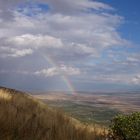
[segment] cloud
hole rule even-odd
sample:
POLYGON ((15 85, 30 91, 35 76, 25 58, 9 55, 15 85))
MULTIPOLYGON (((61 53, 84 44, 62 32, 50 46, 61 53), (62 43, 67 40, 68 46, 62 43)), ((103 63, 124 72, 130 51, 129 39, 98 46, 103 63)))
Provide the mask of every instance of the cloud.
POLYGON ((72 15, 54 14, 47 14, 45 19, 47 24, 49 25, 49 29, 47 31, 51 34, 57 36, 58 36, 69 42, 80 43, 80 44, 84 43, 88 45, 87 46, 96 48, 116 46, 124 45, 127 41, 120 36, 116 30, 116 26, 122 21, 121 17, 117 16, 113 16, 109 14, 107 15, 92 13, 94 14, 80 15, 81 16, 74 15, 70 16, 72 15), (56 32, 57 30, 58 34, 56 34, 56 32))
POLYGON ((100 2, 87 0, 76 0, 78 1, 73 0, 69 1, 70 0, 56 0, 58 1, 52 0, 43 0, 43 1, 48 3, 52 11, 53 12, 57 13, 70 14, 74 14, 78 12, 82 12, 82 11, 84 12, 92 10, 112 10, 114 9, 110 6, 106 4, 100 2))
MULTIPOLYGON (((0 35, 2 37, 7 38, 6 42, 8 43, 8 46, 17 47, 16 49, 21 47, 33 49, 38 48, 36 49, 42 48, 46 48, 46 52, 47 52, 59 61, 78 61, 82 58, 88 58, 89 56, 96 57, 101 55, 104 50, 109 47, 121 46, 125 46, 128 42, 128 41, 122 38, 117 31, 117 27, 122 21, 122 17, 117 15, 109 14, 108 10, 112 10, 114 9, 110 6, 101 2, 85 0, 79 1, 73 1, 75 0, 70 1, 66 0, 52 1, 46 0, 48 1, 41 1, 45 4, 49 4, 50 10, 45 13, 44 12, 36 14, 33 16, 29 16, 23 12, 25 8, 29 13, 33 13, 37 6, 33 6, 31 8, 26 5, 22 6, 22 10, 14 10, 13 15, 14 21, 9 21, 1 30, 5 33, 0 35), (49 48, 56 48, 56 49, 60 48, 60 51, 58 50, 50 52, 49 48), (74 11, 74 14, 72 14, 66 11, 70 11, 74 11), (85 12, 91 10, 91 9, 95 9, 90 12, 85 12), (64 10, 61 6, 67 9, 64 10), (94 10, 99 11, 95 12, 94 10), (79 12, 81 13, 79 16, 79 12), (66 58, 68 55, 68 59, 66 58)), ((13 1, 13 5, 16 5, 17 1, 13 1)), ((20 6, 22 3, 20 1, 20 6)), ((20 9, 20 7, 17 8, 20 9)))
POLYGON ((132 80, 132 83, 139 85, 140 85, 140 74, 136 75, 132 80))
POLYGON ((37 71, 36 70, 35 75, 42 75, 46 77, 50 77, 58 75, 69 75, 70 76, 75 75, 79 75, 81 73, 80 70, 80 69, 72 67, 64 66, 66 65, 62 65, 59 67, 54 67, 46 69, 41 69, 43 70, 37 71))
POLYGON ((7 43, 8 43, 14 46, 21 47, 27 47, 38 48, 42 47, 59 48, 63 46, 63 44, 61 40, 62 39, 57 38, 47 35, 38 35, 24 34, 24 35, 12 37, 8 39, 7 38, 7 43))
POLYGON ((31 54, 36 50, 40 50, 42 47, 44 52, 46 49, 47 53, 48 51, 50 56, 50 54, 57 56, 55 57, 62 55, 60 56, 68 55, 71 57, 76 57, 73 55, 82 55, 80 56, 87 55, 98 55, 96 49, 94 48, 89 47, 85 44, 73 43, 75 42, 70 43, 63 41, 59 38, 54 37, 47 35, 41 35, 23 34, 25 35, 10 37, 6 38, 6 37, 0 39, 1 41, 1 45, 2 45, 0 49, 2 54, 4 53, 4 56, 11 56, 15 57, 16 56, 21 57, 26 55, 27 54, 31 54), (57 55, 54 50, 55 49, 60 49, 58 50, 57 51, 57 55), (73 56, 70 55, 72 54, 73 56), (12 45, 12 49, 11 47, 12 45))
POLYGON ((34 52, 30 49, 29 49, 15 50, 14 49, 10 51, 14 54, 9 54, 9 56, 14 57, 22 57, 33 53, 34 52))
POLYGON ((1 55, 0 57, 6 58, 7 57, 22 57, 27 55, 31 55, 33 52, 33 50, 31 49, 19 49, 7 47, 0 47, 0 51, 1 55))
POLYGON ((96 82, 101 83, 101 82, 116 83, 122 83, 132 85, 139 84, 140 59, 139 54, 139 50, 133 52, 134 44, 130 41, 122 37, 118 30, 121 25, 125 23, 125 18, 120 15, 117 15, 117 11, 109 5, 99 1, 83 0, 35 0, 31 2, 25 1, 14 0, 10 2, 2 0, 0 3, 0 63, 0 70, 5 71, 12 76, 12 72, 6 70, 11 68, 14 72, 25 76, 26 72, 33 76, 42 78, 42 81, 48 77, 52 78, 61 75, 67 75, 70 79, 84 82, 89 81, 92 83, 96 82), (53 66, 51 60, 57 65, 57 67, 53 66))
POLYGON ((95 84, 99 83, 118 84, 127 85, 131 85, 131 86, 135 85, 139 86, 140 84, 140 77, 139 73, 131 74, 133 73, 129 74, 124 74, 126 73, 122 74, 121 73, 115 74, 104 74, 100 73, 100 75, 96 75, 94 74, 90 76, 88 74, 85 79, 84 75, 83 77, 82 75, 78 80, 78 81, 82 81, 84 83, 97 83, 95 84))
POLYGON ((63 47, 63 43, 62 43, 61 39, 57 38, 47 35, 41 36, 43 35, 39 35, 23 34, 25 35, 10 37, 6 38, 6 37, 0 39, 1 40, 0 53, 2 54, 1 57, 22 57, 27 55, 31 55, 36 49, 45 48, 59 48, 63 47))
MULTIPOLYGON (((14 12, 13 12, 16 8, 21 2, 22 1, 17 0, 13 0, 9 2, 7 1, 1 0, 0 3, 0 18, 5 21, 13 20, 14 16, 14 12)), ((23 2, 22 3, 22 4, 26 2, 25 1, 23 2)))

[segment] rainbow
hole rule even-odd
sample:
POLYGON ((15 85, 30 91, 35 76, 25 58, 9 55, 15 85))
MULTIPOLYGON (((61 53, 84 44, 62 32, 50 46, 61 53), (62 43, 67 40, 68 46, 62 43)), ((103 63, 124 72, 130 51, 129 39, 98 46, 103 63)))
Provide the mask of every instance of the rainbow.
MULTIPOLYGON (((75 94, 76 93, 74 88, 71 82, 65 74, 61 74, 61 78, 65 84, 68 90, 68 92, 69 90, 71 94, 75 94)), ((57 64, 54 60, 53 58, 48 55, 46 55, 42 53, 41 54, 48 63, 49 61, 49 65, 50 64, 54 67, 59 69, 57 64)))

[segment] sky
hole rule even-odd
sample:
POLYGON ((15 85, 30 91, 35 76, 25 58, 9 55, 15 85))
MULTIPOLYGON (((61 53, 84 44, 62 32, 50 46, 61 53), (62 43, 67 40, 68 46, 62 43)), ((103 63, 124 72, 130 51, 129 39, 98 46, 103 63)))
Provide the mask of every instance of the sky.
POLYGON ((80 91, 140 91, 140 12, 140 0, 60 0, 23 0, 25 1, 13 0, 9 1, 4 0, 0 0, 0 86, 4 86, 18 89, 34 91, 72 91, 70 92, 80 91))

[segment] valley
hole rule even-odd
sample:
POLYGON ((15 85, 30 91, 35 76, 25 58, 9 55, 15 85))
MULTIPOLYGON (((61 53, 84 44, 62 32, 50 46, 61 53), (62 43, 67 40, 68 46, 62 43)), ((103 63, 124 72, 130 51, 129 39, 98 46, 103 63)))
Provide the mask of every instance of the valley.
POLYGON ((50 106, 56 108, 57 108, 65 112, 84 123, 93 124, 97 123, 98 124, 108 126, 110 123, 110 121, 115 115, 120 114, 129 113, 137 111, 140 111, 140 101, 139 103, 140 98, 140 94, 136 92, 129 94, 131 93, 124 93, 126 92, 118 93, 90 93, 78 92, 74 94, 70 94, 66 92, 46 92, 40 93, 35 93, 32 95, 46 103, 50 106))

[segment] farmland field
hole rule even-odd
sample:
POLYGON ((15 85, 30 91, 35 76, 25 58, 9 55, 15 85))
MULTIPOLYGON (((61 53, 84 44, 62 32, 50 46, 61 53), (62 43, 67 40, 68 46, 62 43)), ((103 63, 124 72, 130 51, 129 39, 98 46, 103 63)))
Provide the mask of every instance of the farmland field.
POLYGON ((84 123, 91 123, 95 124, 96 123, 104 125, 109 125, 111 119, 116 115, 122 113, 129 113, 137 111, 140 111, 140 104, 139 102, 140 98, 140 94, 136 92, 132 93, 134 94, 126 93, 87 93, 79 92, 75 94, 70 94, 62 92, 48 92, 46 93, 39 93, 33 94, 33 95, 41 100, 42 100, 50 106, 53 107, 58 108, 61 110, 62 110, 70 115, 75 118, 83 122, 84 123))

